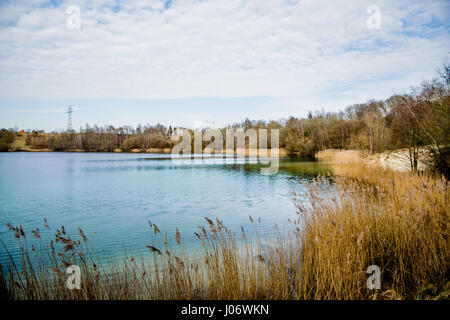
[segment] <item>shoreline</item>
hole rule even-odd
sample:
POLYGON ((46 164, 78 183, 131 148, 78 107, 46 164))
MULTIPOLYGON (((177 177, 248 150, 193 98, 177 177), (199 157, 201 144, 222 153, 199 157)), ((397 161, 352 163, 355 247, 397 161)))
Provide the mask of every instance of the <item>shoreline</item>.
MULTIPOLYGON (((370 166, 377 166, 399 172, 407 172, 411 171, 410 163, 407 149, 392 150, 370 155, 367 150, 357 150, 351 149, 347 150, 331 149, 326 149, 316 152, 313 158, 317 161, 338 165, 347 164, 360 164, 364 163, 370 166)), ((73 150, 57 151, 46 148, 39 149, 26 147, 2 152, 6 153, 15 152, 24 152, 73 153, 112 153, 135 154, 166 154, 168 155, 172 153, 172 148, 156 148, 124 150, 118 148, 113 151, 88 151, 77 149, 73 150)), ((272 158, 272 154, 271 149, 258 149, 256 153, 250 155, 249 148, 233 150, 226 149, 219 153, 223 155, 232 154, 236 156, 247 156, 245 157, 256 156, 262 158, 272 158)), ((428 158, 424 148, 419 151, 418 166, 418 171, 425 171, 428 158)), ((278 148, 278 157, 287 157, 304 158, 294 153, 290 153, 283 148, 278 148)), ((197 155, 194 153, 181 154, 187 157, 197 155)), ((212 152, 202 154, 212 156, 216 153, 212 152)))
MULTIPOLYGON (((77 150, 55 151, 47 148, 39 149, 34 149, 30 148, 24 149, 20 149, 5 151, 5 153, 24 152, 29 152, 68 153, 114 153, 137 154, 172 154, 172 148, 161 148, 139 149, 134 149, 125 151, 121 149, 116 149, 113 151, 87 151, 76 149, 77 150)), ((224 150, 219 154, 229 154, 250 156, 251 155, 248 149, 238 149, 233 151, 229 150, 224 150)), ((255 156, 264 157, 271 157, 271 149, 258 149, 255 156)), ((287 152, 284 148, 278 148, 278 155, 281 157, 292 156, 296 156, 295 154, 287 152)), ((195 153, 186 153, 183 155, 195 155, 195 153)), ((212 152, 209 154, 213 155, 216 153, 212 152)))

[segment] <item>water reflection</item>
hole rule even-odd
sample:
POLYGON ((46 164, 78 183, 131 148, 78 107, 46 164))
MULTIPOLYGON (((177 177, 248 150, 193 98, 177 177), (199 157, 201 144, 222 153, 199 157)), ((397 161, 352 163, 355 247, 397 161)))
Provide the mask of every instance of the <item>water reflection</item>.
MULTIPOLYGON (((76 234, 79 226, 100 247, 104 249, 104 256, 121 255, 124 247, 137 253, 151 242, 151 231, 148 225, 148 220, 156 223, 162 232, 167 232, 170 239, 178 226, 187 247, 194 247, 199 244, 194 235, 200 225, 204 224, 204 217, 219 218, 231 229, 238 231, 242 225, 247 231, 252 229, 248 216, 261 219, 260 232, 268 236, 272 235, 275 222, 282 229, 287 223, 287 219, 295 217, 295 209, 292 199, 291 191, 305 192, 305 183, 320 175, 328 175, 330 168, 323 164, 306 159, 290 158, 280 158, 278 174, 271 176, 260 175, 260 170, 265 164, 254 164, 242 157, 226 159, 233 162, 222 163, 220 159, 194 159, 192 163, 177 164, 170 159, 170 155, 82 153, 1 153, 0 158, 0 213, 3 223, 0 227, 0 239, 4 241, 14 256, 19 252, 15 240, 5 227, 4 223, 22 224, 26 231, 38 226, 43 231, 43 217, 47 219, 52 230, 42 236, 53 237, 54 228, 64 225, 67 231, 76 234)), ((0 262, 7 258, 5 251, 0 249, 0 262)))

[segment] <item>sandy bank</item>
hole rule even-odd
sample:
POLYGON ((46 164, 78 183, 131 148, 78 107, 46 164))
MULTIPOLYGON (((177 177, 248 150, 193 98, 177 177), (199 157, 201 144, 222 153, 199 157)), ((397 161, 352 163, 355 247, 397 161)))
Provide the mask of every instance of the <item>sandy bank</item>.
MULTIPOLYGON (((314 156, 320 161, 325 161, 336 164, 365 163, 374 166, 379 166, 383 168, 402 172, 411 171, 410 157, 408 149, 402 149, 371 155, 370 156, 366 150, 340 150, 329 149, 320 151, 314 156)), ((418 166, 418 170, 425 170, 427 161, 427 151, 423 148, 419 150, 418 166)))

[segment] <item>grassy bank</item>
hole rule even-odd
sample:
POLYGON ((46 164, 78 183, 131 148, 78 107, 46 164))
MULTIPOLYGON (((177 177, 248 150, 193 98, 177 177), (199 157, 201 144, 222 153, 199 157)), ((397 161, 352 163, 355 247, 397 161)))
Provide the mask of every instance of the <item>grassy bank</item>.
POLYGON ((300 210, 303 214, 305 223, 302 234, 302 241, 309 244, 303 255, 304 290, 308 293, 308 288, 317 287, 304 297, 314 298, 368 298, 363 282, 366 277, 362 272, 370 265, 378 265, 382 273, 382 290, 375 292, 375 297, 394 298, 423 298, 448 296, 449 245, 448 241, 449 231, 448 181, 410 173, 401 173, 357 163, 334 165, 335 180, 338 193, 335 197, 323 196, 322 190, 313 188, 312 193, 314 200, 310 206, 300 206, 300 210))
MULTIPOLYGON (((154 239, 147 244, 148 255, 141 257, 130 256, 124 261, 99 262, 82 230, 72 235, 62 227, 56 230, 54 239, 48 245, 41 240, 39 227, 28 234, 19 226, 9 225, 12 235, 16 237, 22 251, 22 261, 15 261, 16 266, 3 266, 1 286, 3 298, 20 299, 436 299, 448 299, 450 291, 449 282, 449 226, 448 181, 424 175, 395 172, 359 162, 335 164, 333 181, 322 178, 310 184, 308 193, 293 195, 298 211, 290 233, 271 240, 247 241, 248 230, 229 230, 218 220, 207 219, 196 235, 203 246, 201 252, 188 256, 183 253, 182 240, 177 232, 175 239, 168 239, 164 232, 150 222, 148 227, 154 239), (66 289, 66 267, 73 264, 81 267, 81 290, 66 289), (381 271, 381 290, 367 289, 367 268, 371 265, 378 265, 381 271)), ((43 228, 49 227, 45 221, 43 228)))

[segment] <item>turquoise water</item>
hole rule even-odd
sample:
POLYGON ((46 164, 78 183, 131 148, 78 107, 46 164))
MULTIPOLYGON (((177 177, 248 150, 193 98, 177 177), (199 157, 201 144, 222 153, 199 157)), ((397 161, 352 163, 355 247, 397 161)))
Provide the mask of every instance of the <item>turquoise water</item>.
MULTIPOLYGON (((200 225, 205 225, 204 217, 221 219, 227 227, 239 233, 242 225, 247 230, 253 228, 249 220, 249 214, 256 221, 262 219, 258 226, 260 234, 269 236, 275 232, 273 227, 276 223, 281 231, 287 224, 287 219, 297 216, 291 193, 305 190, 304 184, 319 174, 325 175, 329 168, 324 164, 292 158, 281 158, 279 174, 270 176, 260 175, 260 165, 248 164, 245 159, 233 159, 231 164, 225 164, 221 161, 171 161, 170 155, 152 154, 88 153, 0 153, 0 238, 15 257, 18 253, 17 241, 4 225, 8 222, 17 225, 21 224, 28 234, 37 225, 46 239, 53 236, 55 229, 64 225, 68 234, 77 234, 79 226, 96 247, 102 247, 104 256, 120 256, 126 249, 135 253, 146 250, 145 245, 151 245, 152 233, 148 221, 155 224, 172 239, 177 226, 181 232, 185 246, 195 248, 199 241, 194 235, 200 225), (48 222, 51 231, 44 229, 44 217, 48 222)), ((7 258, 3 245, 0 251, 0 263, 4 264, 7 258)))

